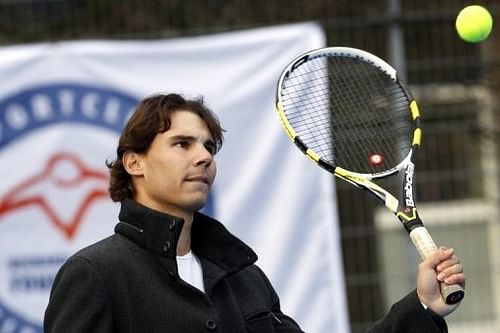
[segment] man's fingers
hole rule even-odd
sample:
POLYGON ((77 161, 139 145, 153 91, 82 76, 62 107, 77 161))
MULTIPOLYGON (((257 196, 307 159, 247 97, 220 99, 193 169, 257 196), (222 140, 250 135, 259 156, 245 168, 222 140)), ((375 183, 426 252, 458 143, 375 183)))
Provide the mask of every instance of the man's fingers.
POLYGON ((439 281, 443 281, 446 282, 446 279, 456 274, 460 274, 463 273, 463 267, 459 264, 454 265, 450 266, 443 270, 438 273, 437 278, 439 281))
POLYGON ((446 260, 451 257, 452 257, 454 253, 454 249, 452 248, 444 248, 446 249, 441 248, 438 250, 439 254, 439 258, 442 260, 446 260))
POLYGON ((443 283, 444 282, 447 284, 457 284, 463 286, 461 287, 465 287, 466 278, 464 273, 457 273, 459 274, 454 274, 444 279, 443 283))
POLYGON ((454 250, 451 248, 447 248, 441 247, 429 256, 423 261, 422 261, 420 265, 424 267, 432 268, 433 269, 437 269, 437 266, 449 259, 453 256, 454 250))
POLYGON ((438 272, 440 272, 451 266, 455 265, 460 263, 460 259, 458 257, 454 256, 451 257, 451 258, 442 262, 436 266, 437 273, 438 272))

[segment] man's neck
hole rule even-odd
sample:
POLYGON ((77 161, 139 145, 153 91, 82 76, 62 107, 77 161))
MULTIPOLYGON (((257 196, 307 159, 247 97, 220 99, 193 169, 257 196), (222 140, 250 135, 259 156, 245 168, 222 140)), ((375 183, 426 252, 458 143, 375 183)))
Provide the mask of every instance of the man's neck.
POLYGON ((191 231, 193 220, 193 216, 189 217, 191 218, 185 218, 184 216, 184 222, 182 230, 178 240, 177 247, 176 251, 178 256, 182 256, 188 253, 191 249, 191 231))

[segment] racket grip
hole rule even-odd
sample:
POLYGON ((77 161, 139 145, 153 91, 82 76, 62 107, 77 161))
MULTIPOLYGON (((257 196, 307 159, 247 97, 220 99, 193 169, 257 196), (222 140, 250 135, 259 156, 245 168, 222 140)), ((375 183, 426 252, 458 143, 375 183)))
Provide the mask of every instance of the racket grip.
MULTIPOLYGON (((413 229, 410 233, 410 237, 417 250, 422 258, 425 259, 437 250, 437 247, 435 243, 427 230, 424 226, 420 226, 413 229)), ((450 285, 443 282, 440 282, 441 293, 446 304, 454 304, 460 302, 463 298, 465 294, 464 288, 457 284, 450 285)))

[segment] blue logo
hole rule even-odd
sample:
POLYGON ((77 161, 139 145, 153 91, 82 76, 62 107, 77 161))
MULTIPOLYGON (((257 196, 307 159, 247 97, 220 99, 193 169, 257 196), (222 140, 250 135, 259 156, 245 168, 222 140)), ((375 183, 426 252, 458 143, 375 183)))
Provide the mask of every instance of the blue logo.
POLYGON ((92 87, 76 84, 54 84, 25 90, 0 102, 0 149, 14 140, 29 132, 57 123, 77 123, 103 127, 119 133, 138 102, 135 98, 126 95, 109 89, 92 87))

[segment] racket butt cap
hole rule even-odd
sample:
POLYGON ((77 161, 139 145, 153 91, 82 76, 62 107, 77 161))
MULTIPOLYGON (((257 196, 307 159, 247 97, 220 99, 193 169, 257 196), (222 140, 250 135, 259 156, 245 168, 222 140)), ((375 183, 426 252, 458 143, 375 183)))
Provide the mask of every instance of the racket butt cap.
POLYGON ((452 305, 458 303, 464 298, 465 294, 464 289, 459 285, 445 285, 445 286, 442 291, 442 294, 445 300, 446 304, 452 305))

